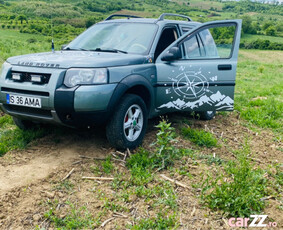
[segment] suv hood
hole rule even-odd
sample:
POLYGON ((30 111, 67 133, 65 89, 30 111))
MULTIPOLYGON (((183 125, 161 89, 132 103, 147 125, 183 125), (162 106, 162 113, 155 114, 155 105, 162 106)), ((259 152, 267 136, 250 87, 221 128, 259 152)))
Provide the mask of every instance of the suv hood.
POLYGON ((25 55, 12 57, 7 59, 8 63, 15 65, 35 67, 52 68, 76 68, 83 67, 81 68, 108 67, 118 66, 131 65, 142 64, 146 62, 147 58, 145 56, 133 54, 114 53, 106 52, 80 51, 55 51, 57 52, 52 52, 32 54, 25 55))

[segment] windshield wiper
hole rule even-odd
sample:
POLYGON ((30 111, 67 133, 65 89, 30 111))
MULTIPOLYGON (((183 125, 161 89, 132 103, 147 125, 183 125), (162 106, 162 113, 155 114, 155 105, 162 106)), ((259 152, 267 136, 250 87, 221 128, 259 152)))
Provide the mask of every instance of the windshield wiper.
POLYGON ((68 47, 63 50, 78 51, 91 51, 106 52, 121 53, 127 54, 128 52, 122 50, 111 48, 100 48, 92 49, 76 48, 72 48, 68 47))
POLYGON ((127 54, 128 52, 122 50, 111 48, 97 48, 89 51, 93 51, 106 52, 121 53, 127 54))
POLYGON ((89 51, 89 50, 81 48, 72 48, 68 47, 62 50, 76 51, 89 51))

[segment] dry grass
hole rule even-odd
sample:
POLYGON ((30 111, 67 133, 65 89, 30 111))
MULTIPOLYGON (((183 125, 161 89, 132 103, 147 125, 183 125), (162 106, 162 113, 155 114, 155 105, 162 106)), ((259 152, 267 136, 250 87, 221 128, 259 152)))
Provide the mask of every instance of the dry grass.
POLYGON ((275 64, 282 64, 283 62, 283 52, 281 51, 272 51, 254 50, 240 50, 239 55, 239 61, 243 60, 258 61, 256 62, 275 64))

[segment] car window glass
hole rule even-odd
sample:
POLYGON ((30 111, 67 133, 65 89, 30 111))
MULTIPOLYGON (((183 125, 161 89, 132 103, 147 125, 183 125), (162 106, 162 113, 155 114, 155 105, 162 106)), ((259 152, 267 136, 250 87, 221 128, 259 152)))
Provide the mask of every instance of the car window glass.
POLYGON ((194 58, 201 57, 201 53, 199 45, 199 43, 196 36, 193 36, 192 38, 184 42, 185 55, 185 59, 189 59, 194 58))
POLYGON ((199 32, 199 41, 196 36, 190 37, 183 42, 185 49, 185 59, 195 59, 202 58, 207 59, 214 58, 212 59, 219 58, 229 58, 231 55, 233 47, 233 43, 236 27, 234 26, 223 26, 219 27, 215 27, 203 30, 199 32))
POLYGON ((147 52, 149 49, 156 32, 157 26, 153 24, 139 23, 100 23, 102 24, 97 24, 84 32, 69 44, 68 47, 72 49, 79 49, 94 50, 98 48, 105 49, 116 49, 132 53, 142 54, 147 52))

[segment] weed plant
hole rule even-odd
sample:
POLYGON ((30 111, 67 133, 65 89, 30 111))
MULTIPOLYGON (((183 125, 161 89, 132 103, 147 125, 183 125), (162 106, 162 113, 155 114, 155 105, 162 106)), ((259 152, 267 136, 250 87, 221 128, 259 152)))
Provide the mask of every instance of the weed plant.
POLYGON ((182 133, 185 138, 187 138, 197 145, 202 147, 204 146, 208 148, 215 147, 217 146, 217 139, 210 133, 206 131, 198 129, 193 129, 189 127, 185 127, 187 128, 182 128, 182 133))
POLYGON ((85 207, 78 208, 73 204, 69 202, 66 202, 66 205, 69 205, 70 209, 68 213, 64 218, 58 217, 58 215, 56 215, 56 211, 52 208, 47 212, 44 215, 45 218, 54 223, 55 227, 59 229, 91 229, 94 223, 92 219, 92 217, 85 207))
POLYGON ((210 174, 202 185, 202 193, 201 197, 204 203, 210 208, 214 210, 218 209, 223 211, 230 216, 247 217, 252 214, 259 213, 263 210, 265 204, 262 198, 267 195, 267 180, 265 179, 263 170, 255 167, 248 156, 248 152, 246 148, 237 154, 237 158, 236 161, 229 161, 224 167, 224 172, 219 172, 215 179, 210 174))
POLYGON ((175 137, 176 137, 175 129, 171 125, 171 124, 164 120, 163 120, 156 126, 159 130, 157 134, 157 141, 152 145, 156 148, 152 154, 147 150, 140 148, 139 152, 130 158, 127 163, 128 168, 135 174, 140 174, 132 171, 140 171, 156 169, 159 171, 165 169, 174 164, 174 160, 179 159, 184 156, 189 154, 190 150, 186 149, 180 149, 175 147, 174 145, 177 141, 175 137))

